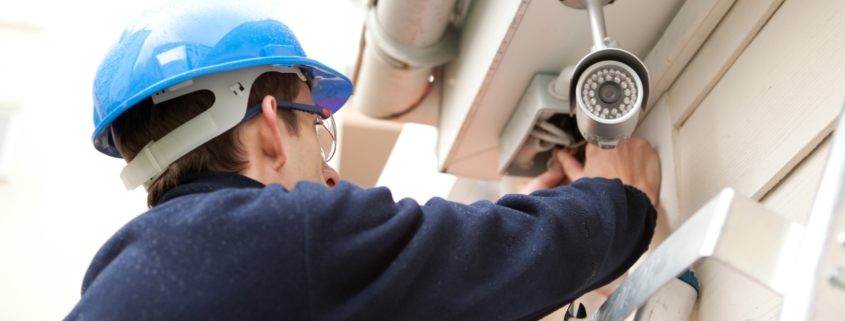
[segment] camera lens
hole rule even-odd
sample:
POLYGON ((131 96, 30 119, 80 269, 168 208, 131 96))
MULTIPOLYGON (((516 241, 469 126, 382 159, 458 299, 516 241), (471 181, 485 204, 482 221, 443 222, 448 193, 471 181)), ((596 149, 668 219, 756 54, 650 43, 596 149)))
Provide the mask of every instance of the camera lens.
POLYGON ((614 61, 604 61, 595 64, 586 70, 579 78, 579 83, 576 88, 578 95, 579 105, 587 112, 600 119, 617 119, 629 114, 631 110, 638 107, 637 101, 640 94, 637 91, 638 81, 636 74, 624 64, 614 61))
POLYGON ((621 93, 621 89, 618 83, 612 82, 605 82, 600 86, 599 91, 599 96, 601 100, 605 103, 610 104, 614 103, 620 99, 621 93))

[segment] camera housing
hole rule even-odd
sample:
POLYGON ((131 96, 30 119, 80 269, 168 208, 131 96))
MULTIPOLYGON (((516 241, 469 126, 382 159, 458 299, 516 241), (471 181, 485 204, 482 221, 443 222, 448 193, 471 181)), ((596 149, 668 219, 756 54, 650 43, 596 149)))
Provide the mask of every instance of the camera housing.
POLYGON ((644 111, 650 90, 648 72, 644 64, 635 55, 618 48, 602 48, 594 51, 582 58, 573 71, 570 82, 569 94, 570 114, 575 115, 580 133, 589 142, 604 149, 614 148, 631 136, 637 125, 641 111, 644 111))
POLYGON ((552 157, 552 150, 556 147, 579 147, 584 140, 577 132, 575 120, 571 117, 569 105, 563 100, 554 97, 549 89, 559 75, 538 73, 533 78, 499 137, 498 173, 502 175, 534 177, 548 170, 548 164, 552 157))

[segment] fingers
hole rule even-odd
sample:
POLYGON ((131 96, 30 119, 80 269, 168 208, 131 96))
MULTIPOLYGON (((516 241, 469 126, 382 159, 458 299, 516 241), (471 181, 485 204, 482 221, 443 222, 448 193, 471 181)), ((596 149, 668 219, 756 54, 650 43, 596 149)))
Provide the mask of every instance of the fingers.
POLYGON ((530 181, 526 185, 520 192, 522 194, 529 194, 535 191, 543 189, 549 189, 560 186, 565 177, 558 162, 552 162, 552 163, 548 170, 530 181))
POLYGON ((537 177, 539 181, 546 183, 549 188, 553 187, 558 186, 565 177, 564 173, 559 162, 553 160, 550 165, 547 171, 537 177))
POLYGON ((583 167, 568 155, 560 155, 564 173, 574 181, 581 177, 601 177, 609 179, 619 179, 625 184, 639 189, 647 195, 653 205, 657 203, 660 187, 660 165, 658 155, 649 141, 638 137, 632 137, 612 149, 602 149, 593 145, 588 145, 586 149, 586 161, 583 167))
POLYGON ((567 179, 573 182, 583 177, 584 177, 584 168, 582 164, 573 156, 563 150, 559 150, 555 154, 556 159, 560 162, 562 169, 563 173, 567 179))
POLYGON ((644 175, 646 175, 645 180, 651 188, 647 193, 653 205, 656 206, 659 201, 660 190, 662 174, 662 170, 658 153, 652 147, 649 142, 648 147, 646 161, 646 167, 644 175))
POLYGON ((625 183, 638 188, 646 194, 651 201, 652 205, 656 206, 658 202, 661 179, 661 171, 659 157, 656 151, 649 141, 638 137, 631 137, 625 144, 625 158, 629 159, 631 163, 626 176, 630 183, 625 183))

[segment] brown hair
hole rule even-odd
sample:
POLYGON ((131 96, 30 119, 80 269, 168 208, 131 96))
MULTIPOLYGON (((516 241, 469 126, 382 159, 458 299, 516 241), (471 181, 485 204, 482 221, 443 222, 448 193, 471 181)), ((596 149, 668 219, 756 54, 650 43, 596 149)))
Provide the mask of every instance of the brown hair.
MULTIPOLYGON (((208 109, 213 105, 215 99, 213 92, 206 90, 201 90, 157 104, 153 103, 150 97, 135 105, 117 118, 114 124, 119 137, 119 151, 127 162, 131 161, 141 149, 151 141, 157 141, 174 129, 208 109)), ((245 169, 247 162, 244 158, 242 145, 239 139, 239 130, 240 126, 236 126, 188 153, 170 165, 160 177, 148 189, 147 205, 151 208, 164 193, 179 184, 180 179, 189 174, 206 171, 229 172, 239 172, 245 169)), ((278 100, 291 101, 298 95, 301 82, 295 74, 272 72, 266 72, 257 78, 251 87, 247 107, 261 103, 265 96, 272 95, 278 100)), ((278 108, 277 113, 283 120, 289 133, 293 135, 299 135, 299 125, 297 115, 290 109, 278 108)))

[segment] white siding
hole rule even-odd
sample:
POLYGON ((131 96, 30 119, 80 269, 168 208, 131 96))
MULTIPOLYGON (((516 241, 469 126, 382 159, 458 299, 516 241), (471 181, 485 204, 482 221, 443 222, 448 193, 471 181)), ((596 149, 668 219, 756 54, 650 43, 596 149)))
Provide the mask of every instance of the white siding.
POLYGON ((679 129, 679 188, 681 212, 685 215, 692 213, 723 188, 732 187, 743 194, 758 199, 781 179, 829 133, 845 98, 845 77, 840 77, 845 71, 845 64, 841 63, 842 53, 845 48, 845 19, 844 2, 834 0, 812 1, 791 0, 785 2, 696 109, 679 129))
MULTIPOLYGON (((814 197, 829 147, 829 136, 845 100, 845 66, 842 58, 845 51, 845 2, 837 0, 738 0, 732 7, 643 123, 640 135, 650 139, 660 154, 664 175, 676 175, 676 190, 664 181, 661 196, 661 219, 671 229, 676 229, 675 220, 684 221, 723 188, 730 187, 791 219, 804 224, 814 197), (644 129, 644 125, 671 122, 671 132, 662 129, 660 134, 649 136, 656 129, 644 129), (674 156, 667 156, 659 150, 674 134, 674 156), (662 106, 664 100, 668 110, 668 121, 662 106), (678 212, 666 211, 676 205, 678 212)), ((693 266, 703 287, 692 320, 778 320, 783 297, 715 261, 705 260, 693 266)))

